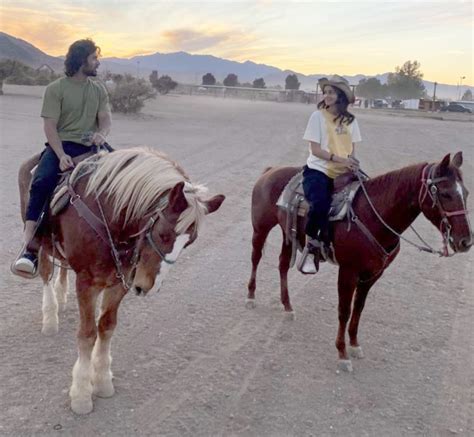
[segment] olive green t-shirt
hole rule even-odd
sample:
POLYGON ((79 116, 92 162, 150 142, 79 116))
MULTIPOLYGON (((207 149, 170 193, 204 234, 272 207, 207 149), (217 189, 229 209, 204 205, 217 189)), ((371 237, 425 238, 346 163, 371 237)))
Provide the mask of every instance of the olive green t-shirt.
POLYGON ((52 82, 46 87, 44 95, 41 117, 48 118, 54 118, 57 122, 57 129, 59 136, 62 141, 71 141, 79 143, 83 143, 86 141, 80 139, 86 134, 97 131, 98 121, 97 117, 99 112, 109 112, 108 94, 105 88, 101 83, 88 78, 84 81, 78 81, 65 76, 52 82))

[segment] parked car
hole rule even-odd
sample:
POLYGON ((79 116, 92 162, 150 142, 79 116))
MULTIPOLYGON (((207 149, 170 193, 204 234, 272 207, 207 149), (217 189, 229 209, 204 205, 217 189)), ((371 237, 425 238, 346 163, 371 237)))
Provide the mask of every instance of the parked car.
POLYGON ((450 103, 450 104, 440 109, 441 112, 455 112, 468 113, 472 113, 472 110, 460 104, 456 103, 450 103))
POLYGON ((373 102, 373 108, 388 108, 388 103, 386 100, 382 99, 375 99, 373 102))

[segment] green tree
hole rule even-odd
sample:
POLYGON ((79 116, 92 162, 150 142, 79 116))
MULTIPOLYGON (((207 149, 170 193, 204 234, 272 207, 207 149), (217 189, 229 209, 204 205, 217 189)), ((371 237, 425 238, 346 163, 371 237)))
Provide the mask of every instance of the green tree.
POLYGON ((356 87, 355 91, 357 96, 366 98, 367 99, 378 99, 386 97, 388 93, 387 87, 380 82, 377 78, 373 77, 374 78, 361 79, 356 87))
POLYGON ((299 82, 296 74, 290 74, 286 77, 285 82, 285 89, 290 90, 299 90, 300 84, 300 82, 299 82))
POLYGON ((154 87, 158 80, 159 79, 158 72, 157 70, 152 70, 152 72, 149 77, 149 80, 153 87, 154 87))
POLYGON ((472 91, 469 89, 464 92, 464 93, 461 100, 466 101, 472 101, 473 99, 472 91))
POLYGON ((223 85, 226 86, 231 87, 235 87, 239 85, 238 78, 238 76, 232 73, 229 73, 225 79, 224 78, 223 85))
POLYGON ((5 59, 1 61, 0 62, 0 95, 3 95, 3 82, 9 77, 13 74, 18 67, 19 62, 11 59, 5 59))
POLYGON ((149 77, 149 79, 151 84, 159 93, 163 95, 168 93, 172 90, 176 88, 177 82, 173 81, 171 77, 167 75, 165 75, 158 77, 158 72, 154 69, 149 77))
POLYGON ((396 73, 389 73, 387 81, 389 95, 393 98, 402 100, 406 99, 421 98, 425 93, 425 88, 422 80, 423 74, 420 70, 420 66, 419 62, 415 60, 416 61, 406 61, 402 67, 396 67, 396 73))
POLYGON ((266 88, 265 82, 263 78, 256 78, 253 82, 253 88, 257 88, 262 89, 266 88))
POLYGON ((214 76, 210 73, 206 73, 206 74, 202 76, 202 85, 216 85, 216 80, 214 76))

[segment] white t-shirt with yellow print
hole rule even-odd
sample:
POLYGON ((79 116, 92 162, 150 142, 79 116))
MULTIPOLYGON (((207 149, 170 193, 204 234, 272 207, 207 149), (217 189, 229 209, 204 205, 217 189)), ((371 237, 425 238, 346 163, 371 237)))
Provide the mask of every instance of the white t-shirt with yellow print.
MULTIPOLYGON (((356 119, 349 125, 344 123, 340 125, 338 120, 335 124, 334 119, 336 117, 325 109, 314 111, 309 120, 303 138, 307 141, 317 142, 321 145, 321 149, 340 157, 347 158, 353 151, 353 143, 361 142, 361 137, 359 127, 356 119)), ((322 159, 315 156, 311 153, 311 148, 309 145, 309 156, 306 163, 308 167, 322 172, 334 179, 336 177, 348 171, 347 168, 340 164, 322 159)))

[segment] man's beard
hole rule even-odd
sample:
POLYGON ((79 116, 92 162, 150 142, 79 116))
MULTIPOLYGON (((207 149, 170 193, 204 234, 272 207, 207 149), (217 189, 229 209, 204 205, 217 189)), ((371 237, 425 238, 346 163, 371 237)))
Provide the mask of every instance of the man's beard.
POLYGON ((98 67, 86 67, 88 68, 83 68, 83 72, 86 76, 90 76, 94 77, 97 76, 97 71, 98 67))
POLYGON ((97 75, 97 69, 93 69, 89 70, 85 70, 83 71, 86 76, 92 77, 96 77, 97 75))

